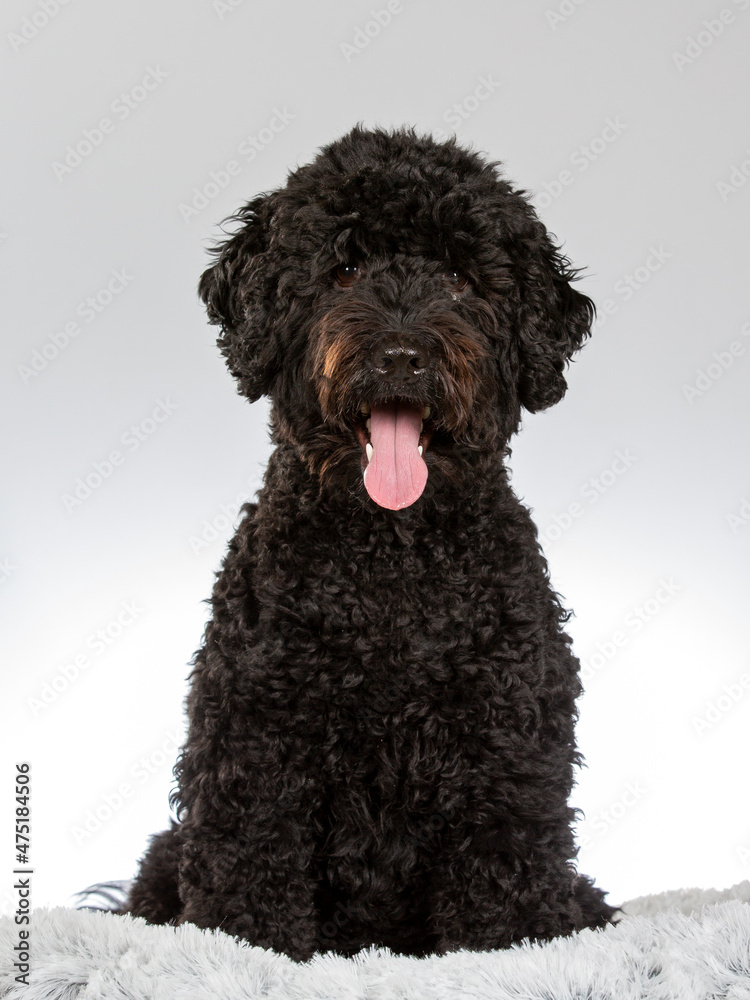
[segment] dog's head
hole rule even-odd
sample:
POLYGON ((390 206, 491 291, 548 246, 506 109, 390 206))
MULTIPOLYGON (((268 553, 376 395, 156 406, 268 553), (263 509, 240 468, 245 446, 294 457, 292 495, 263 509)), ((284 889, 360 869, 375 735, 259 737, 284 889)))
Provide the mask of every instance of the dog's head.
POLYGON ((238 213, 239 230, 215 250, 216 261, 203 275, 199 287, 211 321, 222 326, 219 344, 242 392, 252 401, 267 393, 272 398, 275 437, 296 447, 312 472, 340 489, 363 483, 371 499, 384 508, 401 509, 421 497, 429 476, 432 493, 447 481, 472 489, 471 468, 489 454, 501 452, 519 425, 522 406, 533 413, 560 401, 566 389, 563 369, 590 331, 593 303, 570 284, 575 274, 524 197, 498 176, 496 166, 451 141, 438 142, 410 131, 356 129, 325 148, 312 163, 293 172, 283 189, 255 198, 238 213))

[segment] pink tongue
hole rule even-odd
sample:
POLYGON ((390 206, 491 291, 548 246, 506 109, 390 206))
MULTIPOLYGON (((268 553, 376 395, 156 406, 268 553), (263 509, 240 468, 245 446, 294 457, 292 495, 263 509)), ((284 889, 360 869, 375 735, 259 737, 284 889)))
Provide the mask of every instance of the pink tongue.
POLYGON ((373 405, 371 411, 371 443, 373 447, 373 455, 364 472, 364 483, 368 493, 375 502, 384 508, 396 510, 409 506, 417 500, 424 490, 428 474, 426 463, 418 452, 423 407, 398 403, 389 405, 373 405))

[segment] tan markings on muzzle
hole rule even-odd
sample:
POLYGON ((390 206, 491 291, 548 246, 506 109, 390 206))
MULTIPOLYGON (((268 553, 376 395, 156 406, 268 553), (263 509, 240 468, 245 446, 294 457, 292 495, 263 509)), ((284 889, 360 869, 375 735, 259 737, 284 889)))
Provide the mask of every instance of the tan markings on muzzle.
POLYGON ((340 340, 334 340, 325 351, 323 359, 323 376, 329 379, 333 378, 340 359, 344 346, 340 340))

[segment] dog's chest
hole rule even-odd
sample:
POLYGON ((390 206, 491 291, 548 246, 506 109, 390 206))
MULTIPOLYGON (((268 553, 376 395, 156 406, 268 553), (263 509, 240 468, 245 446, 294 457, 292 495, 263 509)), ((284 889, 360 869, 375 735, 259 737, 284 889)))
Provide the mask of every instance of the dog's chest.
POLYGON ((315 684, 316 676, 345 695, 364 682, 373 689, 379 684, 442 685, 466 671, 474 672, 495 655, 502 643, 503 575, 496 546, 487 545, 482 553, 475 540, 462 533, 427 532, 401 539, 385 527, 371 532, 302 530, 263 550, 254 576, 261 626, 283 636, 286 659, 291 663, 304 663, 307 684, 315 684))
POLYGON ((316 751, 330 772, 348 774, 347 781, 399 782, 405 768, 429 784, 436 760, 460 747, 474 761, 494 753, 486 733, 513 730, 532 681, 538 639, 526 623, 518 620, 520 564, 498 531, 488 531, 486 525, 399 537, 384 528, 367 532, 343 524, 335 532, 331 525, 287 525, 282 535, 263 534, 257 549, 252 579, 258 620, 246 636, 250 647, 244 652, 248 701, 284 739, 299 740, 316 751))

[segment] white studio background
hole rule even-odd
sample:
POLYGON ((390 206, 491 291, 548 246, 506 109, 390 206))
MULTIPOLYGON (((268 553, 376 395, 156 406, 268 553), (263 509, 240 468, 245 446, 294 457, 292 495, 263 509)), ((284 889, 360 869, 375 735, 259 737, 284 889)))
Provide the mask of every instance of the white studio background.
POLYGON ((3 613, 1 896, 11 885, 14 762, 32 762, 34 905, 58 905, 92 881, 131 877, 149 835, 166 826, 172 766, 182 737, 188 661, 201 640, 209 595, 238 506, 258 489, 269 450, 265 401, 252 406, 237 395, 197 298, 196 285, 219 222, 256 193, 283 184, 287 171, 358 122, 453 133, 504 164, 507 177, 532 193, 542 218, 586 275, 579 286, 599 303, 598 328, 571 370, 569 396, 546 414, 527 418, 512 457, 514 484, 543 532, 554 584, 576 616, 569 626, 587 678, 578 736, 587 761, 574 796, 582 810, 580 865, 619 902, 639 894, 695 885, 725 887, 750 876, 750 817, 747 809, 750 696, 748 641, 750 300, 748 296, 750 0, 462 2, 403 0, 345 3, 256 0, 10 0, 2 11, 4 121, 0 218, 4 332, 0 392, 5 450, 0 572, 3 613), (82 499, 74 497, 79 479, 94 484, 82 499))

